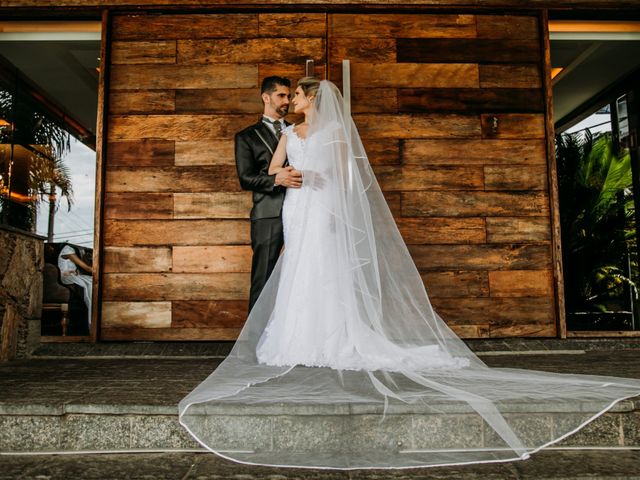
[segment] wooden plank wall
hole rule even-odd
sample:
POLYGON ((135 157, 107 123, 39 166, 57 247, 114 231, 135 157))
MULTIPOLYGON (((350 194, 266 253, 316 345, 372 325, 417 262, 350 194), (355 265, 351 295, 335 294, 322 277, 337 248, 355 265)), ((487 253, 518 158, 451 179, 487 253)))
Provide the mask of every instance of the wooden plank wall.
POLYGON ((544 100, 541 69, 543 59, 537 16, 489 15, 337 14, 329 16, 329 57, 331 78, 340 83, 342 58, 350 59, 354 117, 383 189, 437 311, 457 333, 465 337, 510 336, 555 336, 556 318, 550 243, 551 239, 545 136, 544 100))
POLYGON ((233 161, 233 134, 258 119, 261 106, 257 87, 264 76, 278 73, 294 80, 303 75, 305 58, 315 59, 317 76, 324 77, 328 54, 329 77, 340 84, 340 60, 351 59, 354 115, 382 187, 438 311, 457 332, 466 337, 526 335, 553 336, 556 329, 552 278, 540 42, 537 17, 489 15, 310 14, 191 14, 115 16, 113 22, 105 189, 104 264, 101 338, 129 340, 178 339, 234 339, 246 316, 250 267, 249 222, 250 196, 239 188, 233 161))
POLYGON ((326 14, 256 14, 206 14, 117 16, 113 19, 105 193, 104 264, 101 339, 114 340, 175 339, 234 339, 246 318, 250 265, 249 226, 250 194, 240 189, 233 156, 233 134, 259 119, 262 109, 258 86, 265 76, 276 74, 294 78, 303 77, 306 58, 316 59, 317 75, 325 75, 326 14))

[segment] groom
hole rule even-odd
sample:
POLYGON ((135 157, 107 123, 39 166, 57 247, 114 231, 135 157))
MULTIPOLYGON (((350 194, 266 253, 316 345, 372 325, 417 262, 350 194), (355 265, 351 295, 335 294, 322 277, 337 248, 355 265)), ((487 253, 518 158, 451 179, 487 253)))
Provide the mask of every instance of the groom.
POLYGON ((300 188, 302 184, 302 174, 289 165, 275 175, 269 175, 268 170, 271 159, 275 151, 282 131, 288 124, 284 119, 288 112, 290 100, 290 81, 284 77, 272 76, 264 79, 261 88, 261 95, 264 106, 263 117, 256 123, 235 134, 235 155, 237 171, 241 187, 253 192, 253 207, 250 214, 251 224, 251 244, 253 250, 249 307, 250 312, 277 262, 283 244, 283 231, 281 213, 286 188, 300 188))

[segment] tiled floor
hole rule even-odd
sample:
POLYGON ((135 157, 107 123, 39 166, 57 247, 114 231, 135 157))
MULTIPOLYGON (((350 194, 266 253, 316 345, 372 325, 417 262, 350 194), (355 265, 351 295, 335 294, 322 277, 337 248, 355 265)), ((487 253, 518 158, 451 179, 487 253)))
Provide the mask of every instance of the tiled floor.
POLYGON ((447 467, 395 470, 355 470, 351 471, 286 469, 236 464, 207 453, 168 453, 81 455, 0 456, 0 480, 18 479, 31 480, 71 480, 75 479, 96 480, 150 479, 167 480, 294 480, 420 480, 424 479, 459 480, 565 480, 574 479, 607 480, 640 479, 640 451, 544 451, 534 455, 528 460, 516 462, 447 467))

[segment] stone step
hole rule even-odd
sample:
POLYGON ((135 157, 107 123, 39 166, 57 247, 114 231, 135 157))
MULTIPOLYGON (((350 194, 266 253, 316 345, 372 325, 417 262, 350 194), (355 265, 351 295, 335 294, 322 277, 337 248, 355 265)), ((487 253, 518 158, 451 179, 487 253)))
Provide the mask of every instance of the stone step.
MULTIPOLYGON (((224 358, 231 350, 233 343, 229 341, 197 342, 147 342, 65 343, 41 343, 32 353, 32 358, 89 358, 160 357, 164 358, 179 357, 224 358)), ((465 342, 473 352, 486 356, 496 353, 519 352, 535 352, 544 353, 586 351, 614 352, 633 349, 640 350, 640 337, 615 338, 573 338, 567 339, 545 338, 466 339, 465 342)))
MULTIPOLYGON (((271 449, 286 448, 301 452, 305 449, 331 448, 338 432, 345 428, 362 432, 361 441, 384 449, 415 450, 500 447, 504 444, 475 413, 458 407, 432 406, 430 411, 421 411, 414 408, 395 408, 385 416, 383 429, 379 428, 380 416, 369 407, 363 408, 353 405, 314 407, 279 404, 275 405, 245 407, 230 405, 206 409, 206 416, 199 424, 208 431, 214 431, 223 445, 229 445, 227 435, 244 447, 267 453, 271 449)), ((202 448, 178 423, 177 407, 164 405, 85 404, 70 402, 60 405, 12 403, 0 403, 0 452, 149 451, 202 448)), ((556 445, 568 447, 619 448, 640 448, 640 398, 620 402, 577 433, 568 437, 556 445)), ((544 408, 534 413, 523 414, 517 405, 503 410, 506 419, 512 420, 517 434, 525 441, 551 440, 554 431, 563 429, 567 424, 578 425, 590 417, 584 413, 588 405, 559 406, 553 411, 544 408)))
MULTIPOLYGON (((111 358, 32 359, 0 365, 0 452, 159 451, 203 448, 177 422, 177 403, 215 369, 221 359, 214 358, 111 358)), ((290 445, 318 445, 318 441, 331 445, 330 430, 349 426, 367 432, 373 421, 372 411, 355 405, 321 409, 280 404, 252 408, 228 405, 213 412, 208 421, 220 437, 242 423, 243 416, 251 418, 257 428, 235 431, 247 437, 246 445, 265 451, 288 441, 290 445), (296 435, 284 436, 287 431, 296 435)), ((389 428, 384 434, 367 434, 368 440, 383 446, 405 450, 430 448, 429 442, 452 446, 461 445, 485 448, 496 440, 471 411, 446 405, 432 406, 433 412, 391 407, 385 420, 389 428), (465 428, 466 438, 456 426, 476 425, 475 429, 465 428), (431 415, 437 409, 444 414, 431 415)), ((487 357, 494 367, 529 368, 550 371, 640 377, 640 358, 638 349, 616 351, 597 351, 571 355, 514 355, 487 357)), ((619 402, 613 409, 564 441, 565 446, 608 448, 640 448, 640 399, 619 402)), ((544 409, 524 416, 514 404, 504 415, 514 417, 515 427, 526 440, 531 435, 549 435, 565 421, 579 422, 587 406, 573 405, 555 412, 544 409)))

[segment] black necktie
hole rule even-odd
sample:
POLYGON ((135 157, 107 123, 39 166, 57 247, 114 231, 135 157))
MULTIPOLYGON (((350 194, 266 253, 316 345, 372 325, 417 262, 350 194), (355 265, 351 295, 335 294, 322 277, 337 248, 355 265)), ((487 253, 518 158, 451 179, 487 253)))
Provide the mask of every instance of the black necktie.
POLYGON ((272 124, 275 130, 275 134, 277 139, 279 140, 281 136, 282 130, 282 124, 279 120, 273 121, 265 117, 263 117, 263 121, 268 122, 266 123, 272 124))

